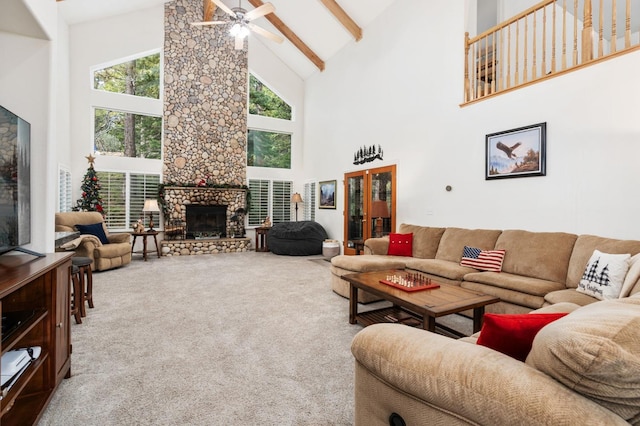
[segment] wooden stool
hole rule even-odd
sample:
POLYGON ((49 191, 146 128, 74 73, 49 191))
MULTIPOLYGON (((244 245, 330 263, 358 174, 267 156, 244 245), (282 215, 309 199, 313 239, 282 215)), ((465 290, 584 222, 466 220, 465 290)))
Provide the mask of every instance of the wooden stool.
POLYGON ((77 324, 82 324, 80 308, 82 304, 80 281, 80 270, 78 266, 72 265, 71 276, 71 286, 72 296, 70 306, 70 315, 73 315, 77 324))
POLYGON ((85 300, 88 302, 89 308, 93 308, 94 306, 92 298, 92 273, 91 266, 92 260, 87 257, 72 257, 72 265, 79 267, 80 305, 80 312, 82 317, 86 316, 85 300))

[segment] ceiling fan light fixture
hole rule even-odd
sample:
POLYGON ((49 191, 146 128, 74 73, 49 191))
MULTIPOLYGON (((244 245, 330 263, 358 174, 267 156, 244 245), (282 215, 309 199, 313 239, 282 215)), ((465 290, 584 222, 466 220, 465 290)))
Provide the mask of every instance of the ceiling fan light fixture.
POLYGON ((232 25, 232 26, 229 32, 234 37, 246 38, 249 34, 249 30, 246 25, 237 22, 232 25))

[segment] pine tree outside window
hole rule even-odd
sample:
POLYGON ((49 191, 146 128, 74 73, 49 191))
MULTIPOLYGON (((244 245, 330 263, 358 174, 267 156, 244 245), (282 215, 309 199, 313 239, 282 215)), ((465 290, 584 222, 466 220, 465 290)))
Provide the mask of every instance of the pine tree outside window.
POLYGON ((93 86, 95 91, 94 112, 94 150, 103 155, 120 156, 137 158, 160 159, 162 148, 162 123, 160 93, 160 54, 156 53, 105 67, 103 66, 92 71, 93 86), (148 98, 148 100, 131 102, 131 96, 148 98), (114 94, 106 96, 100 92, 109 92, 114 94))
POLYGON ((283 130, 291 127, 292 113, 292 107, 263 82, 251 73, 249 79, 249 115, 264 117, 261 121, 261 129, 249 126, 247 141, 247 166, 254 167, 261 167, 291 169, 291 155, 292 133, 283 130))

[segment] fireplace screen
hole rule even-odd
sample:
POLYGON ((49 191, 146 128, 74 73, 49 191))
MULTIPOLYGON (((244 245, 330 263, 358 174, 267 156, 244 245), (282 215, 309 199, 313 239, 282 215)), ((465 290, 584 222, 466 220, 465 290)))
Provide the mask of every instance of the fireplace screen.
POLYGON ((227 205, 186 205, 186 238, 190 239, 226 237, 227 213, 227 205))

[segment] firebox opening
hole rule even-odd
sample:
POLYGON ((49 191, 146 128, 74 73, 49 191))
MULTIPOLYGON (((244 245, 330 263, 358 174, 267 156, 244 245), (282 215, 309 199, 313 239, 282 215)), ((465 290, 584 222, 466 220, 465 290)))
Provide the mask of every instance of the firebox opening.
POLYGON ((186 205, 186 239, 215 238, 226 237, 227 213, 227 205, 186 205))

